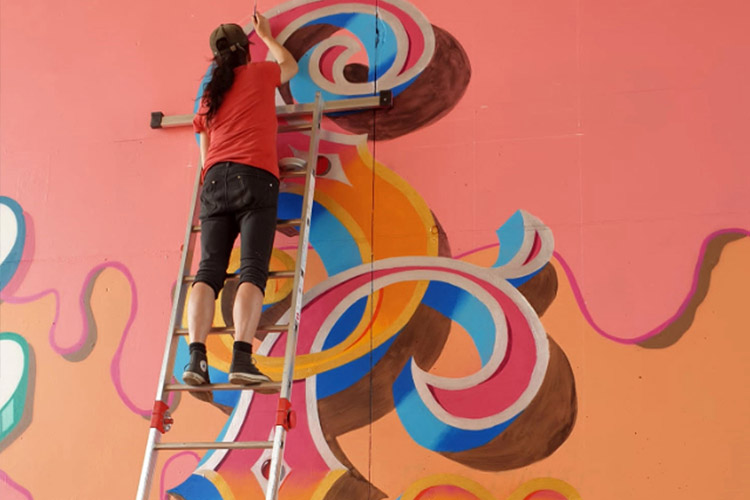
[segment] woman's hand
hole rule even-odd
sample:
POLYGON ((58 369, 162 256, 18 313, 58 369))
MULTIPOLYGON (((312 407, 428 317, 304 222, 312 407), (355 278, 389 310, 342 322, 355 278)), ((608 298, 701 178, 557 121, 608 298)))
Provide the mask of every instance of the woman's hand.
POLYGON ((262 40, 265 40, 272 37, 271 33, 270 24, 267 18, 257 12, 253 17, 253 23, 254 29, 258 35, 262 40))
POLYGON ((271 33, 269 20, 260 14, 256 13, 253 17, 253 23, 255 31, 261 39, 267 46, 270 52, 281 68, 280 83, 285 83, 291 79, 298 71, 298 65, 291 53, 276 40, 271 33))

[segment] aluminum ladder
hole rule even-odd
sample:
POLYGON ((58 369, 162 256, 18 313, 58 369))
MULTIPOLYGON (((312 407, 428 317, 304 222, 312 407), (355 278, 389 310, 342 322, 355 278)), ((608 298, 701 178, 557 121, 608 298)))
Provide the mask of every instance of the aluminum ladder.
MULTIPOLYGON (((301 217, 297 219, 277 220, 277 230, 284 232, 299 227, 299 234, 294 271, 269 271, 269 279, 293 278, 291 304, 287 315, 290 319, 288 324, 258 325, 258 332, 287 332, 282 380, 246 386, 227 383, 196 386, 170 383, 173 371, 177 345, 180 338, 188 335, 188 330, 181 327, 186 295, 186 287, 195 280, 190 274, 197 237, 200 232, 198 221, 200 180, 202 168, 197 169, 182 250, 179 274, 174 291, 173 302, 166 342, 136 500, 148 500, 155 464, 155 452, 161 450, 266 449, 272 449, 270 467, 265 500, 277 500, 286 435, 294 425, 295 415, 291 407, 291 393, 302 304, 304 280, 315 186, 315 178, 320 137, 320 126, 324 113, 349 112, 388 107, 392 105, 391 91, 384 91, 374 96, 332 101, 325 105, 319 91, 312 104, 296 104, 277 107, 277 116, 288 122, 279 126, 278 133, 310 131, 310 143, 306 160, 298 158, 284 158, 280 163, 280 179, 305 177, 301 217), (252 390, 261 394, 280 393, 272 441, 228 442, 161 442, 162 435, 168 432, 174 422, 167 404, 169 393, 175 391, 212 391, 217 390, 252 390)), ((151 114, 151 128, 162 128, 188 126, 192 124, 193 114, 166 116, 159 111, 151 114)), ((209 334, 233 334, 234 327, 212 327, 209 334)))

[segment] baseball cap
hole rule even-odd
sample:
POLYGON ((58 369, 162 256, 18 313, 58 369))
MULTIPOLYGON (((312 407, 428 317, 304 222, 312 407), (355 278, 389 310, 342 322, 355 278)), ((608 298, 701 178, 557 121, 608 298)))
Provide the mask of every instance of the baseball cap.
POLYGON ((238 48, 246 50, 249 43, 248 38, 243 29, 238 24, 222 24, 214 30, 210 37, 210 46, 212 51, 215 56, 219 55, 219 51, 216 44, 222 39, 226 40, 227 47, 221 51, 229 50, 234 51, 238 48))

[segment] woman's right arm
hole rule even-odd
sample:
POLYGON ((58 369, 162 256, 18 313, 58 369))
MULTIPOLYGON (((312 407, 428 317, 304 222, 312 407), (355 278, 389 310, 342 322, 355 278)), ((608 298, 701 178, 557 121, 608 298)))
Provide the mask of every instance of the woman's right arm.
POLYGON ((210 139, 206 131, 202 131, 199 135, 199 140, 201 163, 204 167, 208 150, 210 146, 210 139))
POLYGON ((267 19, 260 14, 256 14, 253 19, 254 28, 256 32, 261 39, 267 46, 269 50, 279 65, 281 70, 281 84, 288 82, 298 71, 298 65, 296 61, 288 50, 275 40, 271 33, 270 25, 267 19))

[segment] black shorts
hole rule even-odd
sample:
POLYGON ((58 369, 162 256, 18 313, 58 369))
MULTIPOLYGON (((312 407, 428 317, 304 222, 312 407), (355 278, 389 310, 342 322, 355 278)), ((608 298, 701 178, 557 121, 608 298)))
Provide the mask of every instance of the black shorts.
POLYGON ((272 251, 276 227, 279 186, 279 180, 268 171, 247 165, 231 162, 221 162, 212 166, 206 173, 200 197, 201 247, 201 259, 195 281, 205 283, 212 287, 217 297, 223 287, 231 251, 239 233, 241 253, 239 275, 239 282, 251 282, 264 292, 268 275, 268 267, 272 251))

